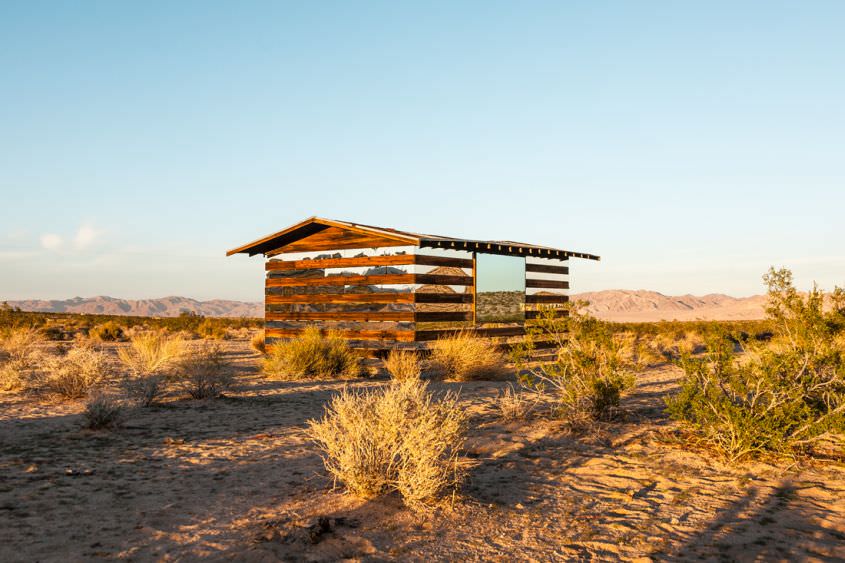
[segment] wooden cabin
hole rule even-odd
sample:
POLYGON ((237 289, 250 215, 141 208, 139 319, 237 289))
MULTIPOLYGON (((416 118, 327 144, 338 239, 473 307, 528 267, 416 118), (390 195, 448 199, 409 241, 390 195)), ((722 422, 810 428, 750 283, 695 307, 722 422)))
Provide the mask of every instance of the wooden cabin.
POLYGON ((310 324, 338 331, 356 348, 382 351, 397 348, 425 349, 430 341, 461 328, 505 346, 525 334, 525 321, 536 317, 541 306, 559 307, 568 301, 570 258, 600 260, 596 255, 510 241, 476 240, 423 234, 313 217, 280 231, 226 252, 228 254, 265 255, 265 323, 267 344, 294 337, 310 324))

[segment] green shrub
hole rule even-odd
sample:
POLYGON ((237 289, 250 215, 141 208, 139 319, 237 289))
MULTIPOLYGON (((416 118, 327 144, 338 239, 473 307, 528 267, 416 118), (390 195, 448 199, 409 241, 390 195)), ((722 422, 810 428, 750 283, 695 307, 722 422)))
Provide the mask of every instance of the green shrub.
POLYGON ((346 340, 330 330, 324 337, 318 327, 311 326, 305 329, 298 337, 273 344, 267 357, 263 363, 263 371, 268 376, 275 379, 292 380, 316 377, 351 378, 358 377, 362 374, 361 359, 349 346, 346 340))
POLYGON ((228 333, 226 325, 217 321, 206 318, 196 327, 196 333, 200 338, 204 338, 222 340, 228 338, 228 333))
POLYGON ((125 340, 125 336, 123 328, 116 321, 107 321, 107 322, 97 325, 90 329, 88 335, 92 338, 99 341, 108 342, 121 341, 125 340))
POLYGON ((735 352, 738 337, 726 333, 709 335, 705 357, 695 358, 686 353, 680 362, 685 374, 680 393, 666 401, 670 416, 686 423, 708 443, 733 460, 760 452, 812 452, 812 444, 828 435, 845 433, 845 293, 840 287, 827 297, 829 306, 825 308, 825 294, 815 287, 804 296, 794 288, 791 271, 771 269, 764 279, 768 287, 768 315, 773 327, 773 337, 770 343, 749 341, 744 344, 745 355, 737 356, 735 352))
POLYGON ((583 303, 567 304, 565 316, 558 316, 552 309, 544 309, 537 320, 529 326, 524 343, 515 350, 515 358, 522 371, 521 379, 524 386, 546 396, 551 402, 553 416, 565 419, 572 427, 585 427, 597 420, 609 420, 617 414, 622 395, 634 386, 635 379, 624 356, 621 342, 608 323, 600 321, 582 312, 583 303), (535 366, 528 361, 538 339, 555 341, 559 347, 556 361, 535 366))
POLYGON ((392 382, 388 387, 354 393, 345 389, 328 404, 322 421, 309 421, 308 433, 322 451, 325 468, 353 494, 368 498, 397 491, 410 507, 424 506, 446 489, 457 485, 461 477, 459 453, 462 446, 466 420, 465 411, 457 405, 457 396, 450 394, 437 401, 428 390, 426 382, 409 380, 392 382))

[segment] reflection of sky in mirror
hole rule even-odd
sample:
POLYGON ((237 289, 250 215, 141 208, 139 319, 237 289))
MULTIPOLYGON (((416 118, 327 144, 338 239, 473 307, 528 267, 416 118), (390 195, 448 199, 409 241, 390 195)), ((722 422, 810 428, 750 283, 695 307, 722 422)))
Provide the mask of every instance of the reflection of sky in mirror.
POLYGON ((503 291, 525 291, 525 258, 478 253, 476 262, 477 292, 503 291))

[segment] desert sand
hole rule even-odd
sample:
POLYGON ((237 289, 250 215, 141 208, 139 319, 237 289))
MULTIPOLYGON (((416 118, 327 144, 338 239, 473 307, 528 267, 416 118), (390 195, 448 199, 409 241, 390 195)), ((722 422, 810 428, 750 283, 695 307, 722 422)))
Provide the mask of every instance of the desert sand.
MULTIPOLYGON (((473 416, 467 447, 469 477, 459 493, 428 513, 412 513, 392 497, 365 501, 347 495, 324 473, 321 460, 303 432, 306 420, 320 416, 325 403, 344 382, 269 382, 257 374, 257 357, 244 342, 231 342, 226 351, 238 367, 239 383, 221 400, 202 402, 171 396, 160 406, 132 412, 124 428, 110 433, 81 430, 82 402, 51 403, 0 394, 0 561, 136 560, 334 561, 339 559, 417 561, 446 560, 700 560, 783 560, 824 561, 845 559, 845 465, 838 462, 726 463, 692 446, 662 411, 662 395, 676 387, 679 374, 674 367, 658 366, 639 374, 635 392, 624 400, 622 420, 602 425, 588 435, 572 435, 560 422, 535 420, 501 423, 491 401, 506 382, 438 383, 433 388, 460 390, 462 403, 473 416)), ((359 380, 348 384, 356 389, 386 384, 387 380, 359 380)))

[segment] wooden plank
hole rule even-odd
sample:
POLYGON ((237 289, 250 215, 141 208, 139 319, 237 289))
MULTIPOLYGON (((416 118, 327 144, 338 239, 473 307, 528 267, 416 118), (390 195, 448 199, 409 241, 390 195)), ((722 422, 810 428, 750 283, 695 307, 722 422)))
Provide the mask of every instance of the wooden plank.
POLYGON ((346 258, 339 258, 283 261, 277 260, 272 260, 265 263, 265 271, 303 270, 348 267, 387 266, 398 265, 410 265, 415 263, 415 256, 411 254, 405 254, 403 255, 381 256, 370 256, 346 258))
POLYGON ((418 292, 413 294, 413 302, 417 303, 436 304, 452 304, 473 303, 473 295, 470 293, 422 293, 418 292))
MULTIPOLYGON (((414 331, 407 330, 403 331, 399 330, 340 330, 334 331, 344 338, 359 340, 389 340, 410 342, 414 340, 414 331)), ((265 336, 273 338, 286 338, 295 337, 302 333, 304 330, 291 329, 265 328, 265 336)), ((327 333, 324 329, 322 332, 327 333)))
POLYGON ((417 322, 440 322, 463 321, 467 321, 472 320, 472 313, 468 311, 462 312, 416 312, 413 319, 417 322))
POLYGON ((464 286, 472 284, 472 278, 468 276, 462 276, 419 274, 380 274, 375 275, 342 275, 314 278, 309 277, 303 278, 296 277, 286 278, 266 278, 265 287, 308 286, 330 286, 408 284, 437 285, 455 285, 464 286))
POLYGON ((416 254, 414 263, 420 265, 468 268, 473 268, 473 261, 474 260, 443 256, 435 256, 420 254, 416 254))
POLYGON ((269 312, 265 313, 265 321, 291 321, 314 320, 348 320, 364 322, 377 321, 415 321, 414 312, 410 311, 398 312, 383 311, 377 312, 355 311, 348 312, 269 312))
POLYGON ((385 275, 362 275, 336 276, 313 278, 266 278, 265 287, 305 286, 334 286, 357 285, 402 284, 411 284, 415 283, 415 274, 387 274, 385 275))
POLYGON ((271 260, 265 263, 265 271, 301 270, 352 267, 384 266, 401 265, 415 265, 440 266, 466 268, 472 268, 472 260, 448 257, 408 254, 381 256, 369 256, 346 258, 335 258, 304 260, 292 260, 288 261, 276 260, 271 260))
POLYGON ((569 266, 558 266, 552 265, 538 264, 526 263, 525 268, 525 272, 549 273, 558 274, 569 274, 569 266))
POLYGON ((414 274, 414 283, 425 285, 440 285, 469 286, 473 285, 473 278, 469 276, 445 275, 435 274, 414 274))
POLYGON ((569 302, 569 295, 538 295, 525 295, 525 304, 560 304, 569 302))
POLYGON ((526 288, 542 288, 565 289, 569 289, 569 281, 546 280, 526 279, 526 288))
MULTIPOLYGON (((470 332, 474 335, 481 338, 515 336, 521 336, 525 334, 525 328, 521 326, 516 327, 504 327, 488 328, 472 329, 470 332)), ((455 334, 456 330, 445 329, 443 330, 435 330, 415 331, 415 341, 427 341, 436 340, 441 337, 455 334)))
POLYGON ((265 295, 265 304, 306 303, 413 303, 415 294, 409 292, 405 293, 393 292, 381 292, 375 293, 354 294, 352 293, 336 294, 312 294, 290 295, 265 295))

